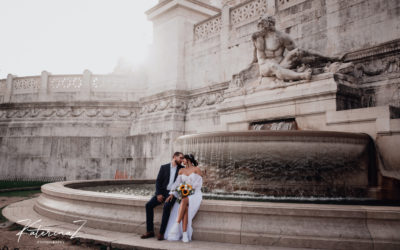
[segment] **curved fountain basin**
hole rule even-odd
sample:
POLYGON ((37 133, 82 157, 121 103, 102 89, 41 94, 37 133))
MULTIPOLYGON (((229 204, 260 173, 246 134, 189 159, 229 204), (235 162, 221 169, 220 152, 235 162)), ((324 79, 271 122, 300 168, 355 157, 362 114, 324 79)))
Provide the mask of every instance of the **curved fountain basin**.
MULTIPOLYGON (((193 240, 199 240, 246 244, 267 245, 332 249, 372 249, 378 247, 400 247, 400 207, 349 206, 337 205, 295 204, 260 202, 228 201, 214 200, 203 200, 200 209, 193 222, 194 233, 193 240)), ((99 180, 97 181, 70 181, 47 184, 42 186, 42 195, 35 201, 34 210, 41 215, 60 221, 71 223, 75 220, 88 220, 84 226, 112 231, 139 233, 145 232, 145 205, 149 198, 85 191, 76 188, 91 186, 118 185, 137 183, 150 183, 154 180, 99 180)), ((157 228, 161 219, 161 205, 155 211, 155 223, 157 228)))
POLYGON ((175 143, 175 150, 187 153, 193 153, 196 157, 205 174, 204 185, 208 192, 220 190, 224 192, 247 191, 258 193, 263 195, 305 197, 367 197, 369 187, 376 185, 376 169, 374 163, 373 143, 370 137, 366 134, 323 131, 245 131, 243 132, 223 132, 188 135, 179 137, 175 143))

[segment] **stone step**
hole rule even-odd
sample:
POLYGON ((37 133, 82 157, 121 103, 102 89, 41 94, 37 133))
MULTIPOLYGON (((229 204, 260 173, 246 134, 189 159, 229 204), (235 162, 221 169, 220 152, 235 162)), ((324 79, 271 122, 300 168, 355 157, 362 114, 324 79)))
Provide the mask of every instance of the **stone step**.
MULTIPOLYGON (((101 244, 112 248, 129 249, 172 249, 176 250, 185 249, 199 249, 244 250, 257 250, 266 249, 289 250, 293 248, 270 246, 265 246, 247 245, 211 242, 194 240, 189 243, 165 241, 159 241, 155 238, 141 239, 139 234, 127 233, 95 229, 83 226, 77 233, 73 239, 78 239, 80 243, 101 244)), ((8 219, 24 227, 27 225, 29 218, 31 224, 38 222, 31 226, 31 230, 39 228, 52 232, 56 232, 61 235, 59 240, 70 240, 71 236, 67 235, 68 232, 75 233, 78 227, 77 224, 72 224, 51 219, 42 216, 35 212, 33 208, 36 198, 11 204, 3 209, 3 215, 8 219)), ((20 237, 35 237, 26 235, 20 237)))

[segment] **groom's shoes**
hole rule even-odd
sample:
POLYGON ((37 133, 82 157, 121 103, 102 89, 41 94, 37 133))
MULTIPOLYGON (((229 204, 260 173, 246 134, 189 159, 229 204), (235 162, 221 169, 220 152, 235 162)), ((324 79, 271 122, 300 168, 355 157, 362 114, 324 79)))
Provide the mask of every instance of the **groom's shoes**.
POLYGON ((159 234, 157 238, 159 241, 165 240, 164 239, 164 234, 159 234))
POLYGON ((147 232, 140 237, 143 239, 145 239, 150 238, 155 236, 154 232, 147 232))

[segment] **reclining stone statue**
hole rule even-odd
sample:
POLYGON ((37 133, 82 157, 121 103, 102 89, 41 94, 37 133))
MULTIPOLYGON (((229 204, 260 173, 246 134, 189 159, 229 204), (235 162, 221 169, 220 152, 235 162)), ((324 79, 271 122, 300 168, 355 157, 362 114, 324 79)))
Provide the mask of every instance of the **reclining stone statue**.
POLYGON ((352 63, 342 63, 343 60, 336 57, 330 57, 322 55, 317 52, 297 48, 290 36, 275 29, 275 19, 271 16, 262 16, 257 24, 258 30, 252 35, 252 39, 254 47, 253 59, 251 65, 237 74, 233 75, 230 88, 241 88, 248 82, 252 82, 256 79, 270 78, 271 81, 261 81, 264 82, 269 82, 271 88, 282 87, 287 86, 283 82, 304 80, 309 81, 312 75, 330 72, 328 73, 346 72, 351 71, 354 66, 352 63), (280 81, 283 83, 278 83, 280 81))
POLYGON ((249 87, 253 86, 257 79, 261 79, 261 84, 264 82, 268 83, 270 88, 283 87, 288 86, 284 83, 288 81, 310 80, 312 75, 324 73, 345 73, 351 71, 354 66, 352 63, 343 63, 343 60, 336 57, 329 57, 313 51, 296 48, 294 41, 290 37, 290 36, 275 29, 275 19, 271 16, 262 16, 257 24, 258 31, 252 34, 252 39, 254 50, 252 63, 248 67, 237 74, 233 75, 230 85, 230 89, 241 88, 250 83, 249 87))
POLYGON ((275 27, 275 20, 271 15, 260 19, 257 25, 259 31, 254 33, 252 36, 252 40, 254 45, 254 57, 253 62, 258 62, 261 77, 275 77, 281 80, 287 81, 288 80, 310 80, 312 72, 312 68, 304 68, 299 70, 300 72, 292 70, 300 60, 304 56, 306 52, 296 48, 292 39, 287 35, 276 30, 275 27), (285 49, 288 52, 285 54, 285 49))

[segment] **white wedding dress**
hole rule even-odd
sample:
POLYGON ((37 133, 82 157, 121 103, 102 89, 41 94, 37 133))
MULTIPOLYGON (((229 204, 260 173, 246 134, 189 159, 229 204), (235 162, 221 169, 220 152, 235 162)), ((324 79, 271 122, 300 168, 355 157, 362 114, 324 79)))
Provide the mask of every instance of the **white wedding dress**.
MULTIPOLYGON (((188 219, 187 232, 189 240, 191 240, 193 231, 192 224, 192 220, 196 214, 200 206, 202 199, 202 194, 201 189, 203 180, 201 176, 195 173, 193 173, 188 176, 184 175, 179 175, 173 185, 170 193, 177 197, 177 192, 175 191, 178 186, 184 182, 191 185, 194 190, 193 194, 188 196, 189 200, 188 211, 188 219)), ((167 227, 164 235, 165 239, 172 241, 181 240, 183 234, 182 225, 182 221, 179 226, 178 234, 170 234, 171 229, 177 220, 180 203, 176 201, 171 211, 167 227)))

